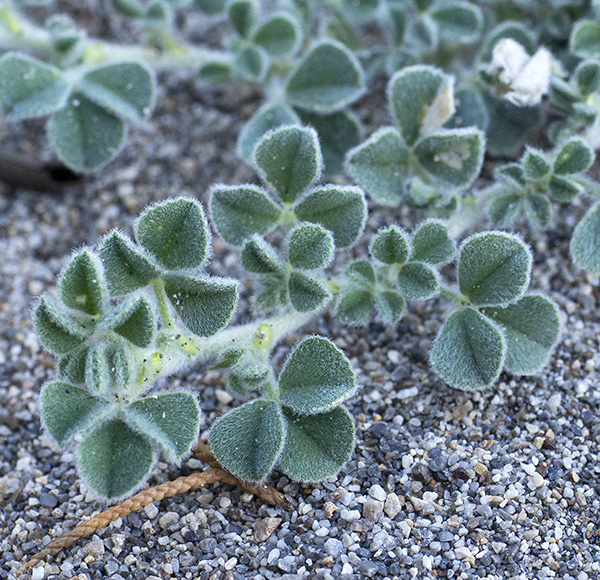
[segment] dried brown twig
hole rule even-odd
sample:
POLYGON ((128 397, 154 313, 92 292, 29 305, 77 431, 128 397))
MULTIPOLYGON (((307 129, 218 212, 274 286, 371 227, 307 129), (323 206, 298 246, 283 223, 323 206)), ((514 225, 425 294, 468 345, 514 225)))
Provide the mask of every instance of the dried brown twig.
POLYGON ((287 503, 284 497, 275 489, 264 485, 247 483, 240 480, 222 468, 211 453, 208 445, 204 442, 199 442, 194 451, 196 457, 210 466, 206 471, 195 473, 169 481, 142 491, 117 505, 110 508, 77 525, 74 529, 63 534, 50 542, 47 546, 19 568, 17 575, 33 567, 44 560, 48 556, 54 556, 73 545, 77 541, 82 538, 87 537, 102 529, 112 522, 133 512, 141 509, 153 502, 195 489, 211 483, 221 482, 240 486, 244 490, 257 496, 263 501, 272 505, 282 505, 287 503))

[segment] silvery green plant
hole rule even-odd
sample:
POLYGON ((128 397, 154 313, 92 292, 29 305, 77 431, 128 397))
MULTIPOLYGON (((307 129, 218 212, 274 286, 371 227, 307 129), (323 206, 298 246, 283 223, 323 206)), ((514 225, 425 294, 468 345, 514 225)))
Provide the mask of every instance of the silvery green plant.
POLYGON ((224 467, 244 480, 262 482, 276 465, 297 481, 319 481, 340 471, 355 447, 352 417, 341 405, 356 389, 355 374, 346 356, 326 337, 308 336, 292 349, 278 376, 273 370, 269 355, 278 341, 333 305, 342 321, 358 325, 374 313, 389 325, 399 322, 407 301, 441 297, 451 304, 451 313, 433 346, 432 366, 446 382, 460 389, 478 389, 491 385, 503 367, 518 374, 535 373, 545 362, 560 332, 555 305, 542 295, 527 294, 532 256, 520 238, 499 232, 481 233, 463 242, 458 254, 458 291, 444 285, 436 268, 452 260, 456 248, 443 221, 427 220, 411 235, 394 225, 375 233, 370 245, 370 259, 351 262, 341 275, 327 272, 335 250, 352 246, 362 235, 367 211, 362 190, 351 186, 321 185, 322 156, 315 130, 294 124, 267 133, 254 148, 254 163, 266 187, 216 185, 211 189, 210 214, 216 229, 226 242, 240 249, 241 263, 265 288, 255 306, 270 311, 248 324, 227 328, 237 301, 237 281, 209 276, 205 272, 211 239, 202 207, 193 199, 177 198, 150 206, 135 223, 133 240, 119 231, 110 232, 96 248, 83 248, 70 259, 61 274, 56 295, 42 295, 33 315, 40 341, 58 357, 57 377, 42 388, 42 419, 47 430, 62 447, 75 447, 80 473, 92 489, 107 498, 126 496, 145 482, 159 454, 176 463, 188 454, 199 433, 200 409, 193 390, 180 388, 165 392, 165 378, 193 364, 211 361, 228 373, 227 388, 248 401, 215 421, 208 438, 215 456, 224 467))

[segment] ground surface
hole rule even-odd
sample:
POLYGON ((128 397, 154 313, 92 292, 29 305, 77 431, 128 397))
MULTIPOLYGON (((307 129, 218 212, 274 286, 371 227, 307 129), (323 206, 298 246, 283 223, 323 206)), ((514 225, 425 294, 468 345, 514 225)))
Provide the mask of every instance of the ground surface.
MULTIPOLYGON (((303 331, 330 335, 350 356, 362 388, 347 405, 356 418, 358 442, 354 457, 338 476, 319 486, 297 486, 276 471, 269 482, 293 497, 298 505, 294 511, 269 507, 233 486, 219 485, 154 504, 82 542, 34 572, 33 579, 174 579, 311 578, 336 579, 383 578, 592 579, 600 574, 599 496, 600 390, 596 376, 600 323, 598 282, 572 265, 568 256, 569 234, 581 213, 563 210, 547 233, 522 231, 537 253, 531 289, 548 293, 561 307, 564 335, 548 367, 537 377, 516 378, 504 373, 496 386, 482 393, 463 393, 445 386, 428 367, 428 351, 445 312, 436 300, 412 307, 397 328, 387 329, 376 323, 360 329, 344 328, 328 315, 303 331)), ((39 388, 52 376, 53 360, 42 350, 30 325, 30 309, 37 295, 54 287, 57 274, 74 248, 94 243, 113 226, 129 232, 132 220, 147 203, 176 195, 191 195, 205 201, 209 185, 219 180, 232 185, 256 178, 233 154, 240 123, 260 104, 256 92, 236 86, 210 92, 198 90, 184 73, 162 76, 157 109, 148 126, 132 131, 126 151, 107 168, 90 177, 83 186, 57 195, 0 187, 0 578, 14 578, 18 565, 57 534, 104 507, 80 484, 71 453, 61 454, 41 430, 37 415, 39 388)), ((203 430, 230 407, 221 391, 223 376, 200 367, 173 380, 198 389, 205 413, 203 430)), ((40 122, 0 127, 1 148, 51 158, 40 122)), ((243 277, 236 256, 217 241, 212 272, 243 277)), ((179 468, 160 463, 149 483, 154 484, 203 468, 191 458, 179 468)), ((403 215, 374 211, 368 225, 371 231, 393 219, 411 228, 403 215)), ((248 290, 238 312, 239 319, 248 317, 248 290)), ((365 101, 356 110, 370 120, 365 101)), ((380 112, 370 130, 387 120, 380 112)))

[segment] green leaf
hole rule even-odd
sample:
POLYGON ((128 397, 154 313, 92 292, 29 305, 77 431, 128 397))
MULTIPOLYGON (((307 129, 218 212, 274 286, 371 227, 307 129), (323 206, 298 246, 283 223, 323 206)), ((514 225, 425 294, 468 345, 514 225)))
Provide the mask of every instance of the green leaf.
POLYGON ((334 245, 333 238, 331 233, 318 224, 305 223, 301 223, 290 233, 289 248, 289 258, 291 265, 295 268, 305 269, 309 270, 323 268, 329 264, 333 257, 334 245))
POLYGON ((322 159, 319 144, 318 136, 314 129, 297 126, 291 126, 276 129, 265 135, 256 146, 254 154, 256 163, 264 180, 277 192, 281 200, 287 203, 293 202, 306 190, 318 180, 322 169, 322 159))
POLYGON ((42 297, 34 313, 34 324, 36 332, 42 344, 50 351, 58 355, 69 353, 81 344, 90 336, 94 329, 93 325, 90 324, 88 328, 75 321, 55 303, 46 297, 42 297))
POLYGON ((61 276, 60 283, 60 293, 62 302, 67 306, 93 316, 102 313, 108 304, 108 292, 101 261, 89 251, 85 250, 71 258, 61 276))
POLYGON ((571 254, 578 265, 596 275, 600 275, 600 203, 597 203, 590 209, 576 227, 573 233, 570 245, 571 254))
POLYGON ((211 15, 222 13, 225 9, 226 4, 226 0, 194 0, 194 3, 197 8, 206 14, 211 15))
POLYGON ((489 208, 489 215, 492 222, 499 227, 506 227, 512 224, 520 214, 523 207, 522 204, 522 196, 515 194, 504 195, 494 199, 489 208))
POLYGON ((337 307, 337 314, 341 321, 347 324, 359 324, 364 322, 371 316, 373 309, 373 297, 372 292, 365 290, 350 290, 344 294, 337 307))
POLYGON ((140 123, 148 118, 154 106, 155 96, 155 81, 153 73, 147 65, 137 62, 123 62, 102 65, 86 73, 77 85, 78 91, 84 95, 91 101, 121 118, 136 123, 140 123))
POLYGON ((282 411, 278 402, 259 399, 245 404, 216 420, 209 434, 209 443, 213 454, 224 468, 243 480, 257 482, 262 481, 269 475, 283 448, 286 435, 286 427, 282 411))
POLYGON ((318 188, 311 192, 295 205, 293 212, 299 220, 320 224, 332 232, 334 239, 337 248, 349 247, 354 244, 362 233, 366 219, 366 203, 362 191, 356 187, 331 185, 318 188))
POLYGON ((298 49, 301 39, 301 34, 300 27, 296 20, 291 17, 287 14, 277 14, 272 16, 269 20, 258 29, 254 37, 254 42, 262 47, 271 56, 277 58, 282 58, 292 54, 298 49))
POLYGON ((400 201, 404 192, 405 183, 410 173, 408 165, 410 153, 398 132, 393 128, 381 128, 366 141, 348 152, 346 160, 346 170, 355 181, 370 195, 378 202, 388 205, 397 205, 400 201))
POLYGON ((325 285, 318 279, 301 271, 295 270, 290 275, 288 287, 290 302, 295 309, 300 312, 307 312, 314 311, 322 307, 331 297, 331 293, 325 285))
POLYGON ((480 38, 483 28, 483 15, 480 9, 474 3, 458 1, 449 1, 447 2, 442 2, 433 6, 429 13, 438 26, 441 38, 452 44, 469 44, 475 42, 480 38))
POLYGON ((213 222, 223 240, 232 245, 239 246, 254 234, 266 234, 276 226, 281 216, 281 209, 262 189, 249 185, 244 186, 215 186, 211 189, 210 210, 213 222))
POLYGON ((597 60, 588 60, 582 62, 576 69, 575 74, 577 85, 583 97, 586 98, 596 92, 600 89, 600 62, 597 60))
POLYGON ((268 71, 269 63, 268 56, 265 50, 259 46, 253 45, 248 45, 235 55, 232 67, 233 72, 243 79, 252 82, 260 82, 264 80, 268 71))
POLYGON ((468 187, 479 175, 483 161, 484 149, 484 140, 482 132, 478 129, 472 128, 445 130, 423 137, 415 147, 415 152, 422 166, 439 180, 458 187, 468 187))
POLYGON ((89 486, 101 496, 111 499, 129 494, 141 485, 147 477, 155 461, 155 453, 151 445, 146 438, 138 434, 122 421, 116 418, 96 429, 80 444, 78 451, 78 461, 81 473, 89 486))
POLYGON ((519 192, 522 190, 527 183, 526 177, 522 166, 517 163, 509 163, 509 164, 498 167, 494 172, 496 178, 509 187, 519 192))
POLYGON ((342 172, 346 153, 353 147, 357 146, 362 141, 362 127, 358 118, 353 113, 342 111, 327 115, 321 115, 304 111, 299 112, 303 124, 314 128, 318 134, 324 165, 325 175, 336 175, 342 172))
POLYGON ((582 139, 576 138, 570 140, 562 147, 555 160, 553 169, 555 174, 573 174, 583 172, 590 168, 594 161, 594 152, 582 139))
POLYGON ((354 449, 355 442, 354 435, 354 422, 347 410, 339 407, 329 412, 310 416, 295 415, 288 411, 284 411, 287 425, 287 435, 284 448, 278 461, 287 475, 293 480, 304 482, 315 482, 323 480, 336 474, 350 458, 354 449))
POLYGON ((89 349, 85 346, 61 357, 58 364, 58 378, 66 381, 72 384, 81 384, 85 383, 85 371, 87 354, 89 349))
POLYGON ((146 256, 142 250, 117 231, 113 231, 103 241, 99 248, 98 253, 104 268, 109 290, 112 296, 121 296, 127 294, 147 285, 154 279, 158 278, 160 274, 159 268, 146 256))
POLYGON ((256 145, 260 140, 262 136, 272 130, 282 126, 300 124, 300 120, 298 116, 291 108, 286 105, 276 104, 266 104, 257 111, 254 115, 244 126, 238 138, 237 145, 237 155, 246 162, 251 163, 253 158, 253 152, 256 145))
POLYGON ((345 270, 345 275, 353 281, 362 286, 369 289, 375 286, 376 280, 375 272, 370 262, 366 260, 358 260, 351 262, 345 270))
POLYGON ((547 226, 552 215, 552 205, 546 196, 539 194, 533 194, 523 198, 523 205, 528 219, 537 227, 543 228, 547 226))
POLYGON ((233 27, 242 38, 249 38, 255 28, 258 14, 258 6, 256 0, 232 0, 228 6, 228 17, 233 27))
MULTIPOLYGON (((391 108, 401 133, 407 143, 412 146, 421 134, 423 124, 431 107, 436 103, 436 99, 449 85, 449 78, 440 70, 430 66, 422 65, 416 65, 399 71, 391 78, 388 88, 388 97, 391 108)), ((449 116, 439 125, 441 126, 449 116)))
POLYGON ((383 263, 388 264, 404 264, 408 258, 410 249, 406 232, 394 225, 378 232, 373 238, 370 248, 370 252, 373 257, 383 263))
POLYGON ((228 280, 216 278, 205 278, 176 274, 170 274, 164 276, 166 294, 186 328, 198 336, 211 336, 226 326, 234 312, 237 300, 237 283, 228 280))
POLYGON ((124 344, 113 345, 112 351, 109 354, 110 366, 111 372, 116 390, 127 391, 133 384, 137 377, 137 365, 135 360, 132 355, 131 350, 124 344))
POLYGON ((93 392, 99 394, 105 394, 109 392, 111 385, 111 380, 110 363, 108 359, 108 349, 106 343, 100 342, 92 346, 88 351, 85 369, 85 383, 87 388, 93 392))
POLYGON ((523 170, 527 179, 532 180, 541 180, 552 172, 552 166, 543 154, 537 150, 528 148, 523 159, 523 170))
POLYGON ((360 21, 369 20, 374 17, 380 5, 380 0, 341 0, 340 8, 344 14, 351 19, 360 21))
POLYGON ((421 224, 413 235, 411 243, 412 247, 412 252, 410 256, 411 261, 418 261, 436 265, 445 263, 451 259, 455 252, 456 246, 454 240, 450 238, 449 232, 447 226, 442 222, 435 220, 429 220, 421 224))
POLYGON ((66 445, 75 435, 87 431, 96 423, 103 420, 110 411, 111 405, 103 399, 93 396, 86 390, 61 381, 54 381, 45 385, 41 394, 41 416, 43 423, 50 434, 60 446, 66 445))
POLYGON ((126 134, 126 126, 119 118, 85 97, 82 93, 74 92, 71 96, 66 106, 53 114, 48 125, 48 136, 58 155, 65 164, 76 171, 86 172, 97 169, 112 160, 122 148, 126 134))
POLYGON ((382 291, 375 293, 374 299, 377 310, 379 314, 387 324, 396 324, 401 319, 404 312, 406 303, 403 297, 395 291, 382 291))
POLYGON ((279 376, 279 396, 281 404, 295 412, 302 415, 312 415, 328 411, 350 397, 356 389, 354 372, 345 354, 328 339, 318 336, 304 338, 301 343, 294 348, 286 362, 279 376))
POLYGON ((584 58, 600 58, 600 24, 594 20, 581 20, 575 24, 572 30, 570 40, 570 50, 578 56, 584 58))
POLYGON ((435 295, 439 290, 439 283, 438 278, 434 270, 429 266, 420 262, 411 262, 404 265, 400 271, 398 277, 398 287, 403 296, 409 300, 423 300, 428 299, 435 295))
POLYGON ((553 175, 550 180, 549 187, 550 195, 558 201, 565 202, 571 202, 577 195, 583 191, 583 187, 578 183, 571 179, 558 175, 553 175))
POLYGON ((135 230, 136 239, 143 247, 151 253, 164 268, 172 270, 188 268, 196 268, 202 265, 206 259, 209 240, 208 226, 201 206, 197 201, 187 198, 177 198, 153 205, 142 214, 136 223, 135 230))
POLYGON ((156 323, 153 309, 151 304, 145 296, 139 296, 116 306, 111 313, 103 323, 104 327, 113 331, 135 345, 142 348, 148 347, 153 341, 156 328, 156 323))
POLYGON ((179 461, 191 448, 198 438, 200 421, 200 410, 197 400, 191 393, 181 392, 174 392, 165 394, 149 396, 133 403, 123 410, 123 420, 134 430, 160 445, 170 461, 179 461))
POLYGON ((531 268, 532 258, 529 248, 516 236, 500 232, 485 232, 471 237, 462 244, 459 257, 458 277, 460 290, 474 305, 483 306, 505 305, 519 297, 528 287, 531 268))
POLYGON ((556 305, 544 296, 538 295, 527 295, 516 302, 504 308, 483 308, 482 313, 491 318, 503 327, 507 346, 506 358, 504 364, 507 369, 516 374, 521 375, 536 373, 547 363, 550 353, 558 338, 560 330, 560 323, 556 305))
POLYGON ((63 77, 59 70, 40 61, 21 54, 7 53, 0 60, 0 109, 8 122, 29 118, 43 116, 56 111, 63 106, 71 89, 70 85, 63 77))
POLYGON ((231 79, 232 71, 232 63, 230 58, 215 59, 205 62, 200 65, 197 75, 197 80, 201 86, 207 86, 225 83, 231 79))
POLYGON ((448 128, 453 128, 476 127, 486 133, 489 125, 489 115, 483 98, 480 92, 474 89, 460 89, 455 92, 455 104, 456 108, 455 113, 445 125, 448 128))
POLYGON ((283 271, 284 265, 277 255, 275 251, 260 235, 255 235, 245 242, 241 252, 240 260, 243 268, 249 272, 261 274, 274 274, 283 271))
POLYGON ((494 323, 473 308, 467 308, 453 313, 445 323, 433 346, 431 361, 434 368, 441 378, 453 387, 465 390, 474 390, 483 388, 490 385, 499 375, 505 358, 506 346, 503 336, 494 323))
POLYGON ((428 13, 423 13, 416 18, 409 21, 409 27, 407 37, 407 43, 414 47, 419 53, 432 53, 438 48, 440 39, 438 26, 428 13))
POLYGON ((319 113, 332 113, 341 109, 358 99, 364 91, 364 75, 359 62, 353 54, 343 45, 337 41, 327 40, 313 45, 305 54, 288 78, 286 89, 286 100, 292 106, 319 113))

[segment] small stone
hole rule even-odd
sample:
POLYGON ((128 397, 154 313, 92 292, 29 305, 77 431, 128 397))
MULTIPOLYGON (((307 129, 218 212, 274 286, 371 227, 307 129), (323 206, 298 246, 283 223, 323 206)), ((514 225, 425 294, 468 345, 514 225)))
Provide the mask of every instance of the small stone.
POLYGON ((536 471, 531 477, 531 481, 529 485, 530 489, 537 489, 545 485, 546 483, 544 479, 541 474, 536 471))
POLYGON ((270 551, 267 557, 267 560, 268 564, 272 564, 278 560, 280 556, 280 551, 278 548, 274 548, 274 549, 270 551))
POLYGON ((255 538, 257 542, 264 542, 270 537, 277 527, 281 524, 282 520, 281 518, 273 518, 269 517, 262 520, 256 525, 254 533, 255 538))
POLYGON ((343 545, 341 541, 335 538, 329 538, 324 545, 325 552, 330 555, 333 559, 337 559, 341 554, 343 550, 343 545))
POLYGON ((476 474, 480 476, 485 474, 488 471, 487 466, 481 463, 476 463, 474 467, 474 470, 476 474))
POLYGON ((390 519, 394 519, 402 509, 400 501, 396 493, 390 493, 387 497, 385 501, 384 508, 386 514, 390 519))
POLYGON ((44 564, 33 569, 31 576, 31 580, 41 580, 44 578, 45 574, 45 569, 44 564))
POLYGON ((343 566, 341 571, 341 575, 352 575, 354 571, 353 567, 350 563, 346 562, 343 566))
POLYGON ((416 512, 417 511, 423 511, 427 505, 427 502, 426 502, 421 499, 411 495, 410 500, 416 512))
POLYGON ((369 497, 363 506, 363 517, 370 520, 374 521, 378 521, 382 515, 384 504, 380 501, 369 497))
POLYGON ((144 511, 145 513, 149 519, 153 519, 158 515, 159 511, 157 507, 154 503, 152 503, 146 506, 145 505, 144 511))
POLYGON ((226 563, 224 565, 225 570, 231 570, 235 567, 238 562, 237 558, 233 557, 226 561, 226 563))
POLYGON ((454 549, 455 555, 458 559, 467 559, 473 556, 469 548, 465 547, 457 547, 454 549))
POLYGON ((221 389, 216 389, 215 391, 215 395, 220 404, 224 405, 228 405, 229 404, 233 401, 233 397, 226 391, 221 389))
POLYGON ((167 512, 159 518, 159 524, 161 528, 165 529, 169 529, 174 527, 179 521, 179 515, 175 512, 167 512))
POLYGON ((323 508, 326 515, 328 519, 331 519, 336 511, 338 509, 336 505, 329 501, 324 504, 323 508))
POLYGON ((380 485, 376 484, 371 487, 369 491, 369 495, 373 498, 377 500, 382 502, 386 500, 387 495, 386 493, 380 485))
POLYGON ((39 499, 41 505, 45 507, 52 508, 56 507, 58 503, 58 499, 55 495, 47 493, 41 493, 39 499))
POLYGON ((82 549, 82 553, 86 556, 91 556, 96 559, 97 559, 103 555, 105 551, 105 547, 103 542, 100 538, 96 538, 86 544, 82 549))

